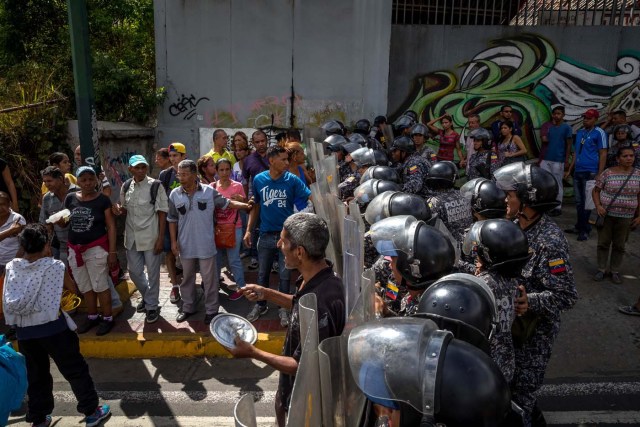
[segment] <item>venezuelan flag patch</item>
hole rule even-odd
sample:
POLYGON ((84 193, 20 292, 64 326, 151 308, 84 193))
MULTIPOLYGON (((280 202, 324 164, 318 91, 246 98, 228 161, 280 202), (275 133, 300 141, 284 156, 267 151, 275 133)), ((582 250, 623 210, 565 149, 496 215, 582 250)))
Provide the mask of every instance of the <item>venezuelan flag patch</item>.
POLYGON ((418 166, 416 165, 409 167, 408 172, 408 174, 413 174, 417 172, 418 172, 418 166))
POLYGON ((399 289, 396 285, 391 282, 388 282, 386 286, 386 290, 385 295, 390 299, 395 301, 397 299, 398 295, 399 289))
POLYGON ((562 273, 566 271, 566 265, 564 259, 558 258, 559 259, 554 259, 549 261, 548 263, 550 271, 550 273, 556 275, 562 273))

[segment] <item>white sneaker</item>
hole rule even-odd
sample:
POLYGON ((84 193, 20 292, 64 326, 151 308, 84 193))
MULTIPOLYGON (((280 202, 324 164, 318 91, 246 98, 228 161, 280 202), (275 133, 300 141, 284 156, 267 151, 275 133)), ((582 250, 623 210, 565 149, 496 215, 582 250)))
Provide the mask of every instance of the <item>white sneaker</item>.
POLYGON ((284 308, 279 308, 279 313, 280 323, 282 327, 288 327, 290 322, 288 310, 284 308))
POLYGON ((249 322, 253 322, 259 318, 262 315, 266 314, 268 310, 268 305, 262 306, 258 305, 260 304, 255 304, 253 308, 246 317, 249 322))

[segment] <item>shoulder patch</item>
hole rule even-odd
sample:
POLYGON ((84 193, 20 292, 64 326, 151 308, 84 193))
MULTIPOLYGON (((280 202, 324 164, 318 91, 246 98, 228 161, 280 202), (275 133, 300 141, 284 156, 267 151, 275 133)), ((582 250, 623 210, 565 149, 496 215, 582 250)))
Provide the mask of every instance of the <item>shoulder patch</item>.
POLYGON ((419 172, 418 166, 416 165, 414 165, 408 168, 408 174, 413 174, 419 172))
POLYGON ((557 258, 557 259, 550 260, 548 263, 550 273, 556 275, 562 273, 566 271, 566 265, 565 260, 561 258, 557 258))

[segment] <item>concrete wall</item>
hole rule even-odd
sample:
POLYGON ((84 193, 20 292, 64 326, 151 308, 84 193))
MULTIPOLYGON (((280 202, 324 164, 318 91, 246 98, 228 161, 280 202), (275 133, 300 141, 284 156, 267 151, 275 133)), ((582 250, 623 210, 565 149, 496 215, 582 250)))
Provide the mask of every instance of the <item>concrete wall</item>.
POLYGON ((319 124, 331 118, 338 118, 348 123, 363 117, 371 118, 386 111, 392 0, 270 0, 154 0, 156 37, 157 85, 166 87, 168 97, 159 112, 157 135, 158 145, 163 146, 174 140, 183 141, 191 152, 199 151, 199 128, 226 128, 257 127, 271 124, 271 114, 276 126, 288 127, 290 123, 292 88, 294 92, 293 122, 298 128, 310 123, 319 124))
POLYGON ((491 124, 502 103, 511 103, 521 123, 525 124, 525 139, 535 155, 539 142, 538 129, 550 116, 550 105, 563 104, 567 109, 566 120, 576 128, 581 125, 581 115, 587 108, 597 108, 603 118, 609 111, 624 109, 632 121, 640 121, 640 27, 600 27, 566 26, 517 28, 497 26, 393 26, 392 28, 388 109, 391 115, 398 115, 409 107, 419 112, 424 122, 445 112, 453 114, 456 127, 459 131, 466 123, 466 116, 472 113, 480 114, 483 125, 491 124))

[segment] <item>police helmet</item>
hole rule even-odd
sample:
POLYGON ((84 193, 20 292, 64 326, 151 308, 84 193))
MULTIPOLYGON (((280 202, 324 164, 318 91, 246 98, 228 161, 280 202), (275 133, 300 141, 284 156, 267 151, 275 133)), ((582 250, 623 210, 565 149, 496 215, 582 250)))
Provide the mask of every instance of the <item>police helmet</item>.
POLYGON ((367 181, 371 179, 377 179, 394 182, 396 183, 400 183, 400 178, 396 169, 388 166, 374 166, 367 169, 362 175, 360 179, 360 185, 367 181))
POLYGON ((367 206, 377 195, 387 191, 400 191, 401 189, 400 185, 394 182, 377 179, 370 179, 360 185, 354 189, 354 198, 360 206, 367 206))
POLYGON ((504 191, 516 191, 517 196, 521 203, 541 213, 554 209, 559 203, 556 199, 559 191, 558 184, 554 176, 549 172, 535 165, 519 162, 504 166, 495 171, 494 175, 494 179, 498 187, 504 191))
POLYGON ((489 131, 483 128, 478 128, 470 131, 468 136, 475 140, 479 140, 482 141, 482 147, 486 150, 492 149, 491 135, 489 131))
POLYGON ((506 219, 490 219, 476 222, 466 234, 462 248, 466 256, 478 256, 489 270, 493 270, 506 277, 518 277, 531 255, 528 240, 525 234, 519 226, 513 222, 506 219))
POLYGON ((454 185, 457 178, 457 167, 452 161, 438 161, 432 165, 424 182, 431 188, 453 188, 454 185))
POLYGON ((393 124, 394 128, 398 131, 401 131, 414 125, 416 121, 415 119, 407 115, 401 115, 393 124))
POLYGON ((462 196, 469 200, 473 211, 485 218, 504 218, 506 214, 506 196, 505 192, 497 187, 496 183, 485 178, 476 178, 467 182, 459 189, 462 196))
POLYGON ((325 133, 327 136, 334 135, 345 135, 345 132, 344 125, 340 122, 336 120, 332 120, 325 123, 321 126, 321 128, 325 133))
POLYGON ((499 426, 511 409, 509 386, 496 363, 487 354, 471 345, 452 336, 451 332, 438 329, 435 323, 427 319, 404 317, 393 317, 365 323, 355 327, 350 331, 347 343, 347 354, 349 369, 358 388, 372 401, 391 407, 396 402, 401 411, 400 427, 423 425, 444 425, 451 427, 499 426))
POLYGON ((354 142, 350 142, 350 141, 340 146, 340 148, 344 154, 350 154, 361 148, 361 146, 354 142))
POLYGON ((456 273, 442 277, 434 283, 422 294, 416 316, 430 318, 441 326, 453 332, 461 338, 475 345, 483 341, 487 342, 490 338, 498 321, 498 310, 494 294, 489 286, 481 279, 473 275, 462 273, 456 273), (487 341, 477 339, 481 336, 484 337, 487 341))
POLYGON ((417 123, 412 127, 410 132, 411 136, 418 135, 428 136, 429 132, 427 126, 421 123, 417 123))
POLYGON ((350 154, 355 164, 359 167, 379 165, 388 165, 388 160, 386 156, 382 151, 370 149, 370 148, 361 147, 350 154))
POLYGON ((369 131, 370 131, 371 125, 370 121, 366 119, 360 119, 355 123, 353 131, 355 133, 363 135, 368 135, 369 131))
POLYGON ((432 212, 424 198, 417 195, 398 191, 387 191, 376 196, 367 207, 365 214, 365 219, 369 224, 373 224, 385 218, 400 215, 412 215, 418 220, 428 223, 432 218, 432 212))
POLYGON ((410 154, 416 151, 415 144, 412 139, 407 136, 399 136, 393 140, 393 142, 390 148, 391 151, 398 150, 410 154))
POLYGON ((333 152, 337 152, 341 150, 341 146, 349 142, 344 136, 335 134, 329 136, 323 141, 326 146, 327 150, 333 152))
POLYGON ((380 116, 376 116, 374 120, 374 126, 378 126, 381 124, 385 124, 387 123, 387 119, 386 116, 382 115, 378 115, 380 116))
POLYGON ((350 142, 356 143, 360 145, 361 147, 365 147, 367 145, 367 141, 365 137, 362 135, 358 133, 352 133, 348 138, 350 142))
POLYGON ((407 283, 408 289, 423 290, 436 280, 452 270, 456 260, 455 250, 451 241, 443 232, 409 215, 401 215, 383 219, 372 225, 369 233, 376 249, 381 255, 397 256, 397 269, 407 283))
POLYGON ((413 119, 414 123, 418 121, 418 114, 413 110, 409 110, 411 109, 404 111, 404 115, 408 116, 413 119))

